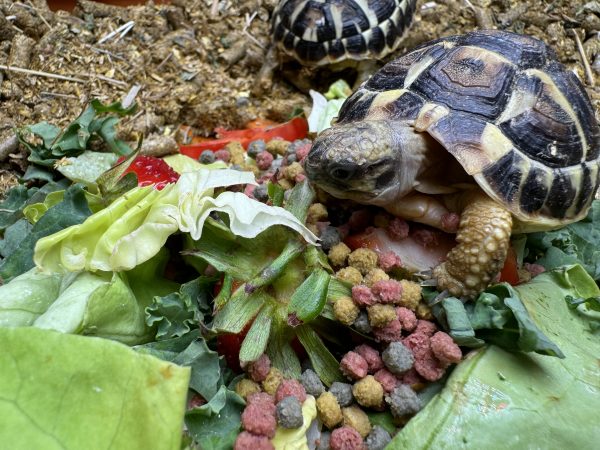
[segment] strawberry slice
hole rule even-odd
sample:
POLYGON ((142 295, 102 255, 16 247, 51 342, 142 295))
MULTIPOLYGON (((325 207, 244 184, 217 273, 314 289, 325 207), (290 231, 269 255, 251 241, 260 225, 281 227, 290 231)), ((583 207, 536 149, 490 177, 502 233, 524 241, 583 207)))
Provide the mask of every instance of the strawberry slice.
MULTIPOLYGON (((138 186, 142 187, 143 186, 153 185, 158 190, 163 189, 167 184, 175 182, 179 179, 179 174, 176 172, 162 159, 149 156, 138 155, 124 173, 125 174, 132 172, 136 173, 138 180, 138 186)), ((118 164, 125 159, 122 157, 118 160, 118 164)))

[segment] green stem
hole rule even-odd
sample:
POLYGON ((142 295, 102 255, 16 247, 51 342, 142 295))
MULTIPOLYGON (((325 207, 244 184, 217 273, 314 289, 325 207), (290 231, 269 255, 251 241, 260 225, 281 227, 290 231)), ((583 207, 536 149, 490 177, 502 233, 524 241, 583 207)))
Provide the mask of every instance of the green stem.
POLYGON ((270 284, 281 275, 286 268, 288 264, 302 253, 305 247, 303 243, 298 240, 294 239, 289 241, 279 256, 256 277, 248 282, 245 287, 246 293, 251 293, 263 286, 270 284))

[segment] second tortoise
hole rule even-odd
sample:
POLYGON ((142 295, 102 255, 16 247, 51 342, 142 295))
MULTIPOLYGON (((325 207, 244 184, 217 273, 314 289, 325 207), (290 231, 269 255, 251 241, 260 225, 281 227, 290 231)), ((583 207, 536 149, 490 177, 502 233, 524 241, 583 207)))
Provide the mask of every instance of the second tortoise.
POLYGON ((317 137, 305 163, 307 176, 333 196, 381 206, 396 215, 448 231, 457 231, 457 245, 433 271, 439 289, 457 296, 474 297, 495 279, 505 261, 512 231, 526 232, 554 229, 586 217, 599 184, 600 132, 589 98, 577 77, 558 62, 552 49, 536 38, 500 31, 479 31, 463 35, 444 38, 426 44, 389 63, 364 84, 342 106, 337 123, 317 137))

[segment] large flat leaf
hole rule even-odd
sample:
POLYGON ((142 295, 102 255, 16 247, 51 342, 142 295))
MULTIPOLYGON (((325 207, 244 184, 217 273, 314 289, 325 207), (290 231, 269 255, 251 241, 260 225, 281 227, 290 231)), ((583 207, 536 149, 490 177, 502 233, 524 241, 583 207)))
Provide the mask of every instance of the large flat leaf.
POLYGON ((504 448, 519 449, 528 448, 551 449, 575 448, 580 449, 595 449, 600 441, 600 429, 597 425, 597 413, 600 409, 600 378, 598 364, 600 341, 590 332, 587 318, 569 309, 565 300, 566 295, 586 298, 600 294, 599 289, 580 265, 541 274, 526 284, 516 287, 523 304, 535 324, 561 348, 565 355, 564 359, 535 354, 511 353, 496 346, 485 347, 474 352, 454 370, 444 388, 395 438, 389 448, 394 449, 439 449, 504 448))
POLYGON ((190 370, 156 358, 138 353, 123 345, 103 339, 76 336, 32 328, 0 329, 0 368, 0 440, 2 448, 17 450, 43 449, 48 450, 94 450, 117 449, 140 450, 155 449, 176 450, 180 448, 181 434, 190 370))

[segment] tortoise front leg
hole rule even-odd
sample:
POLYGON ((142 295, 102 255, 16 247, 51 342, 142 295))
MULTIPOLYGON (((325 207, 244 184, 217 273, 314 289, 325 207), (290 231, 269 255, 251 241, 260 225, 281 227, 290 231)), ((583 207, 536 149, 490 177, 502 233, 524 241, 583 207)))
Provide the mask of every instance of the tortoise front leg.
POLYGON ((512 226, 512 217, 509 211, 483 194, 469 198, 469 202, 463 210, 456 238, 458 245, 451 250, 448 254, 447 260, 433 269, 433 277, 437 280, 438 291, 447 290, 451 295, 469 298, 474 298, 491 283, 501 270, 505 262, 509 245, 512 226))

